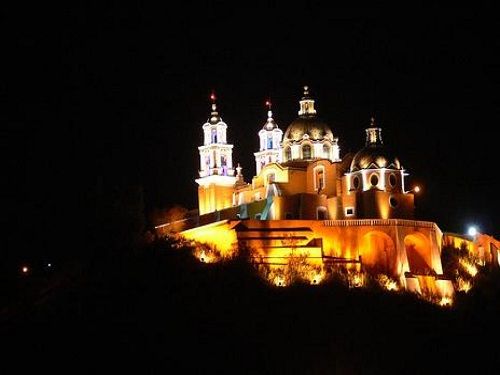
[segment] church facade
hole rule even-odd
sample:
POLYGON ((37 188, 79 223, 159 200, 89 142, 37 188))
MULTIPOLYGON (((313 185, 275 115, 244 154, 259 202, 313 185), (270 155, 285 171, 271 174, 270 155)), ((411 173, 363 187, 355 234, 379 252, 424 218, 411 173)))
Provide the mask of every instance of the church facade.
POLYGON ((200 166, 198 179, 198 214, 194 223, 180 233, 183 237, 212 245, 221 255, 232 254, 242 248, 248 249, 251 261, 274 268, 285 267, 298 255, 317 270, 332 267, 342 267, 361 273, 382 274, 396 281, 400 288, 439 298, 453 298, 453 284, 443 273, 441 261, 442 232, 435 222, 416 220, 414 216, 414 192, 404 185, 407 174, 400 161, 384 144, 381 127, 372 118, 365 130, 365 146, 356 153, 341 156, 337 137, 317 113, 315 101, 306 85, 299 103, 298 117, 283 132, 273 117, 270 102, 265 123, 258 132, 259 149, 254 151, 256 172, 250 183, 245 181, 239 165, 234 167, 232 159, 233 145, 227 143, 228 124, 224 123, 217 109, 215 96, 212 96, 212 110, 209 118, 203 126, 203 145, 199 146, 200 166))

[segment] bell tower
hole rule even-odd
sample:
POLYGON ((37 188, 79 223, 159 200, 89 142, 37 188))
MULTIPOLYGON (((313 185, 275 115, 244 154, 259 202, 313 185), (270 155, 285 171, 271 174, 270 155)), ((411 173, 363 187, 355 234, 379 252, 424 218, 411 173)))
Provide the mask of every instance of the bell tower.
POLYGON ((281 144, 283 133, 274 120, 271 108, 271 101, 269 100, 265 102, 268 109, 267 114, 268 118, 262 129, 258 132, 259 138, 259 145, 260 143, 259 151, 254 153, 256 164, 256 175, 258 175, 263 167, 267 164, 271 163, 280 162, 281 144))
POLYGON ((232 194, 236 180, 232 159, 232 153, 233 145, 227 143, 227 125, 221 118, 217 109, 215 93, 213 91, 210 97, 211 103, 211 113, 209 118, 203 126, 203 145, 198 147, 200 158, 200 167, 199 174, 200 178, 195 179, 199 186, 198 190, 199 202, 199 213, 200 215, 229 207, 232 205, 232 194))

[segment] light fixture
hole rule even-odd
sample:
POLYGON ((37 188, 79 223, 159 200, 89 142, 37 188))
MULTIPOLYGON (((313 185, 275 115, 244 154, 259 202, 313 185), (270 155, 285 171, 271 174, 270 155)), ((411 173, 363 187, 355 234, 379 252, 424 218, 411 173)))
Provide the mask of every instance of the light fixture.
POLYGON ((477 235, 478 233, 477 227, 475 226, 470 226, 467 231, 468 235, 473 237, 477 235))

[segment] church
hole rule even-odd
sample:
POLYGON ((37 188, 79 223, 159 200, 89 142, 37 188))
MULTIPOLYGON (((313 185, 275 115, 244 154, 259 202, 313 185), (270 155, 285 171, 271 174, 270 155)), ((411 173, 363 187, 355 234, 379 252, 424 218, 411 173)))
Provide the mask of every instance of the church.
MULTIPOLYGON (((254 151, 255 161, 255 176, 246 183, 239 164, 235 166, 232 159, 233 145, 227 142, 228 127, 218 110, 215 95, 211 95, 211 113, 206 123, 202 126, 204 144, 199 146, 198 211, 181 233, 184 238, 209 245, 213 252, 202 250, 199 259, 207 262, 216 255, 220 257, 232 256, 244 248, 253 263, 266 266, 272 282, 279 286, 290 283, 279 271, 290 267, 291 261, 297 258, 310 267, 308 273, 311 283, 318 283, 328 270, 340 267, 359 276, 364 274, 383 275, 394 282, 397 287, 437 299, 453 300, 454 290, 452 281, 444 275, 441 260, 443 233, 435 222, 418 220, 414 216, 414 194, 418 189, 410 189, 404 184, 407 173, 399 159, 384 145, 382 129, 372 117, 364 132, 365 146, 354 154, 341 155, 337 137, 328 124, 321 120, 309 89, 306 85, 298 104, 298 117, 282 130, 273 116, 271 103, 267 102, 267 117, 259 130, 256 126, 259 149, 254 151)), ((156 229, 161 233, 164 227, 160 225, 156 229)))

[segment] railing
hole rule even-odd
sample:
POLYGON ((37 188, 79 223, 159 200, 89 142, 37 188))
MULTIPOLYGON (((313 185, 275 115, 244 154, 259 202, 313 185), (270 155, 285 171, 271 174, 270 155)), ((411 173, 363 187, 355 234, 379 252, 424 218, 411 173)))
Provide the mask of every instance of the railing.
POLYGON ((324 226, 330 227, 337 226, 341 227, 358 226, 386 226, 393 225, 409 227, 418 227, 435 228, 436 224, 434 222, 422 221, 411 220, 393 219, 355 219, 351 220, 324 220, 324 226))

